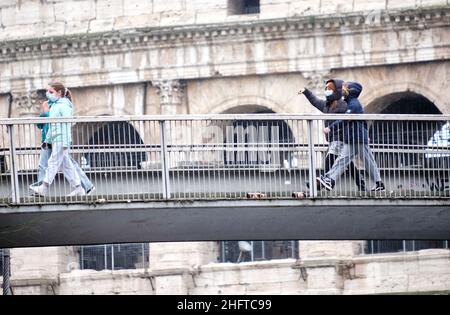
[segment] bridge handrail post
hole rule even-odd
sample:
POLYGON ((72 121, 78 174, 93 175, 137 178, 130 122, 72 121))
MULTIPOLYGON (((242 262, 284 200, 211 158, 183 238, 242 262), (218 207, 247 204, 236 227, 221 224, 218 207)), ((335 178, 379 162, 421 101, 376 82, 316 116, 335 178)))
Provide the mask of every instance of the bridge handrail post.
POLYGON ((16 152, 14 138, 14 124, 13 126, 12 124, 7 126, 7 128, 9 136, 10 150, 11 172, 11 183, 12 199, 12 203, 16 203, 17 204, 20 202, 19 189, 18 173, 17 169, 16 156, 16 152))
POLYGON ((166 127, 166 121, 162 120, 160 123, 161 151, 162 173, 163 194, 163 198, 166 199, 170 199, 171 192, 170 191, 169 162, 169 157, 167 149, 166 134, 165 129, 166 131, 165 125, 166 127))
POLYGON ((316 163, 314 145, 313 137, 314 125, 314 120, 307 120, 308 138, 308 152, 309 174, 309 195, 312 197, 317 197, 316 182, 316 163))

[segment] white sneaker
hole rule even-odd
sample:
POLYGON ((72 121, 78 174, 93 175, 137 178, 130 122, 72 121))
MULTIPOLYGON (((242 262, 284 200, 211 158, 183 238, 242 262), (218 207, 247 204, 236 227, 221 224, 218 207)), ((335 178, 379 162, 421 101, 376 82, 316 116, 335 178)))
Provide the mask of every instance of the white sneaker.
POLYGON ((91 189, 86 192, 86 195, 90 195, 94 193, 93 192, 97 189, 96 188, 94 185, 91 189))
POLYGON ((75 196, 82 196, 86 195, 86 193, 84 189, 80 186, 77 186, 68 196, 70 197, 75 196))
POLYGON ((30 186, 29 188, 36 194, 42 196, 46 196, 48 192, 48 188, 43 184, 42 184, 38 186, 30 186))

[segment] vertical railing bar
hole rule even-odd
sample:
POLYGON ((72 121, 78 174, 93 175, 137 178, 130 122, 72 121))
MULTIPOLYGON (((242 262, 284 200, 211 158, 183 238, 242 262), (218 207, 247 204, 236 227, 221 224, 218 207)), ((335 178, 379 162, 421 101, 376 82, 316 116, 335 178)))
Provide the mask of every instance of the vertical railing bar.
POLYGON ((315 158, 314 154, 315 154, 313 137, 314 127, 314 121, 312 120, 307 120, 308 136, 308 143, 309 177, 309 183, 310 181, 309 193, 311 197, 317 197, 316 184, 316 179, 315 158))
MULTIPOLYGON (((128 121, 128 143, 132 152, 131 152, 129 157, 130 157, 129 161, 127 161, 127 164, 130 164, 130 173, 129 173, 131 180, 131 184, 128 186, 132 188, 130 194, 127 199, 131 199, 135 200, 140 198, 139 194, 137 197, 136 192, 135 185, 135 181, 139 175, 138 167, 137 163, 134 167, 133 162, 133 157, 136 158, 136 164, 138 161, 139 152, 137 152, 137 150, 133 152, 133 147, 135 150, 138 146, 138 139, 135 138, 140 136, 137 129, 136 129, 132 123, 132 121, 128 121), (132 140, 131 135, 132 131, 135 136, 133 140, 134 140, 134 144, 131 140, 132 140), (136 174, 136 179, 134 175, 134 174, 136 174), (135 172, 135 168, 136 166, 136 170, 135 172)), ((128 170, 127 173, 128 175, 128 170)))
MULTIPOLYGON (((120 139, 117 143, 115 130, 114 123, 111 124, 111 127, 109 127, 109 122, 106 123, 100 124, 100 127, 97 133, 98 139, 97 143, 100 144, 100 135, 99 131, 101 131, 102 135, 103 142, 108 142, 104 139, 110 139, 109 134, 110 129, 114 130, 112 135, 113 140, 112 144, 120 143, 120 139), (105 137, 105 128, 108 133, 108 138, 105 137)), ((99 161, 100 165, 104 164, 105 169, 108 169, 108 167, 112 167, 111 165, 107 165, 107 162, 112 163, 116 163, 113 161, 114 153, 105 148, 105 153, 100 153, 96 156, 99 161), (105 158, 109 155, 109 159, 105 158), (103 162, 100 158, 104 158, 103 162)), ((104 174, 105 186, 105 194, 108 199, 112 197, 112 192, 109 188, 113 187, 113 176, 115 176, 116 181, 118 177, 118 173, 112 174, 110 178, 108 178, 108 174, 105 170, 100 176, 104 174), (111 180, 111 185, 108 185, 108 180, 111 180)), ((118 164, 117 168, 119 171, 120 175, 120 182, 123 182, 123 170, 118 169, 118 164)), ((118 194, 118 200, 123 199, 123 194, 118 194)), ((106 148, 106 144, 105 145, 106 148)))
POLYGON ((9 133, 10 151, 11 173, 11 181, 12 199, 12 203, 19 203, 20 199, 19 200, 18 189, 18 172, 16 160, 16 149, 14 139, 14 125, 10 124, 12 125, 7 125, 7 128, 9 133))
MULTIPOLYGON (((395 173, 394 169, 399 166, 399 154, 393 153, 396 151, 395 148, 395 142, 393 138, 394 134, 394 121, 389 121, 391 122, 387 122, 388 128, 388 138, 390 133, 392 136, 388 142, 391 144, 387 147, 390 149, 392 148, 392 153, 387 155, 389 160, 389 170, 388 168, 389 184, 390 186, 397 185, 398 188, 398 183, 395 182, 395 173), (392 177, 392 175, 394 178, 394 183, 392 177), (389 128, 390 126, 390 130, 389 132, 389 128)), ((394 197, 397 197, 399 194, 399 189, 395 189, 395 186, 394 189, 394 197)))
MULTIPOLYGON (((439 197, 441 194, 441 189, 444 190, 445 185, 444 180, 445 179, 441 177, 441 172, 440 170, 441 168, 440 165, 439 166, 441 158, 439 153, 437 155, 437 164, 436 166, 434 162, 433 165, 433 172, 437 173, 437 177, 438 185, 439 189, 436 190, 434 195, 435 197, 439 197), (441 183, 443 187, 441 187, 441 183)), ((437 122, 434 122, 435 126, 436 127, 432 129, 433 131, 436 130, 439 132, 441 128, 438 126, 441 125, 437 122)), ((435 149, 439 152, 439 148, 435 149)))
MULTIPOLYGON (((414 195, 414 186, 413 188, 414 183, 412 179, 411 178, 411 171, 412 167, 411 163, 411 154, 406 153, 406 160, 407 166, 406 168, 408 173, 409 191, 409 196, 413 197, 414 195)), ((406 145, 403 147, 409 149, 412 147, 411 139, 410 141, 411 136, 409 132, 410 126, 410 121, 408 120, 405 125, 406 125, 405 129, 406 133, 406 145)))
POLYGON ((169 178, 169 171, 168 166, 167 164, 168 160, 167 154, 168 154, 167 150, 166 135, 165 130, 166 120, 161 120, 160 123, 161 146, 161 152, 162 172, 163 194, 163 198, 166 199, 170 199, 169 178))
POLYGON ((105 244, 104 247, 104 266, 105 264, 104 268, 105 270, 108 269, 107 266, 107 246, 109 245, 105 244))
MULTIPOLYGON (((126 153, 123 155, 125 166, 125 181, 128 188, 125 195, 125 199, 129 199, 131 194, 130 189, 130 181, 129 176, 130 178, 129 170, 130 172, 131 168, 129 165, 129 160, 127 155, 126 153)), ((128 134, 130 134, 131 130, 131 126, 130 122, 125 122, 127 128, 122 128, 121 133, 122 131, 122 138, 125 142, 123 146, 124 146, 125 153, 126 152, 129 145, 131 147, 130 141, 127 138, 126 132, 128 129, 128 134)), ((130 156, 131 158, 132 154, 130 151, 130 156)), ((114 246, 115 245, 111 246, 114 247, 114 246)))
POLYGON ((114 247, 116 245, 112 244, 111 247, 111 270, 114 271, 114 247))
MULTIPOLYGON (((420 176, 421 169, 417 167, 419 167, 420 157, 420 153, 414 153, 413 156, 414 168, 413 173, 413 177, 415 189, 415 196, 413 197, 419 197, 421 193, 421 189, 419 187, 419 183, 421 183, 419 174, 420 176)), ((412 129, 417 131, 414 133, 413 131, 415 145, 414 146, 414 151, 418 150, 422 150, 422 143, 419 138, 422 134, 422 139, 423 137, 423 130, 417 129, 419 128, 423 128, 423 123, 421 122, 416 121, 412 123, 416 127, 412 129)))
POLYGON ((266 194, 274 189, 272 187, 272 182, 271 178, 273 173, 272 166, 273 160, 274 160, 273 156, 273 152, 272 148, 276 146, 272 143, 274 143, 274 136, 276 136, 272 134, 272 128, 274 124, 275 123, 271 120, 267 120, 269 121, 266 121, 268 134, 267 133, 268 139, 267 147, 268 163, 264 165, 265 170, 264 173, 264 182, 265 188, 264 190, 266 194))

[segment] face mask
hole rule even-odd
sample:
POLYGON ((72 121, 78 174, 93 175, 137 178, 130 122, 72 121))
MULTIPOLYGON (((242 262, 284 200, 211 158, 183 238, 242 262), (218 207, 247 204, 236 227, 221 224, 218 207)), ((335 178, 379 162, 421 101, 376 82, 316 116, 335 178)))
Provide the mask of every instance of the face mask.
POLYGON ((325 96, 328 97, 332 96, 334 93, 332 90, 327 90, 329 89, 325 90, 325 96))
POLYGON ((55 96, 51 93, 48 91, 47 90, 46 95, 47 99, 52 102, 56 102, 59 98, 55 96))

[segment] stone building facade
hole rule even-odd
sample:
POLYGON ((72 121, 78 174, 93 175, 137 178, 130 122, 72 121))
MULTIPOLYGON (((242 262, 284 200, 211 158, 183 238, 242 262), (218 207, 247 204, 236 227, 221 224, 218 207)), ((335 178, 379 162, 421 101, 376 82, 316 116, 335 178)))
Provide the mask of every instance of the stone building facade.
MULTIPOLYGON (((450 2, 446 0, 363 0, 359 1, 268 0, 252 1, 226 0, 175 0, 171 1, 153 0, 0 0, 0 118, 36 116, 39 104, 37 90, 45 88, 49 81, 60 80, 71 88, 75 97, 75 111, 78 116, 114 115, 204 114, 270 112, 281 113, 316 113, 305 99, 297 96, 298 89, 307 86, 321 94, 324 79, 331 77, 356 80, 365 86, 361 99, 368 113, 386 112, 393 103, 422 101, 432 111, 450 115, 450 101, 445 94, 450 78, 450 2)), ((79 251, 72 247, 12 249, 12 270, 15 293, 60 294, 140 293, 153 294, 303 294, 326 293, 335 294, 443 291, 450 289, 450 254, 447 248, 390 254, 363 255, 362 242, 310 242, 300 241, 299 256, 292 259, 239 263, 218 263, 219 243, 182 243, 150 244, 149 267, 144 269, 113 271, 79 270, 79 251)), ((403 113, 409 113, 405 104, 403 113)))

